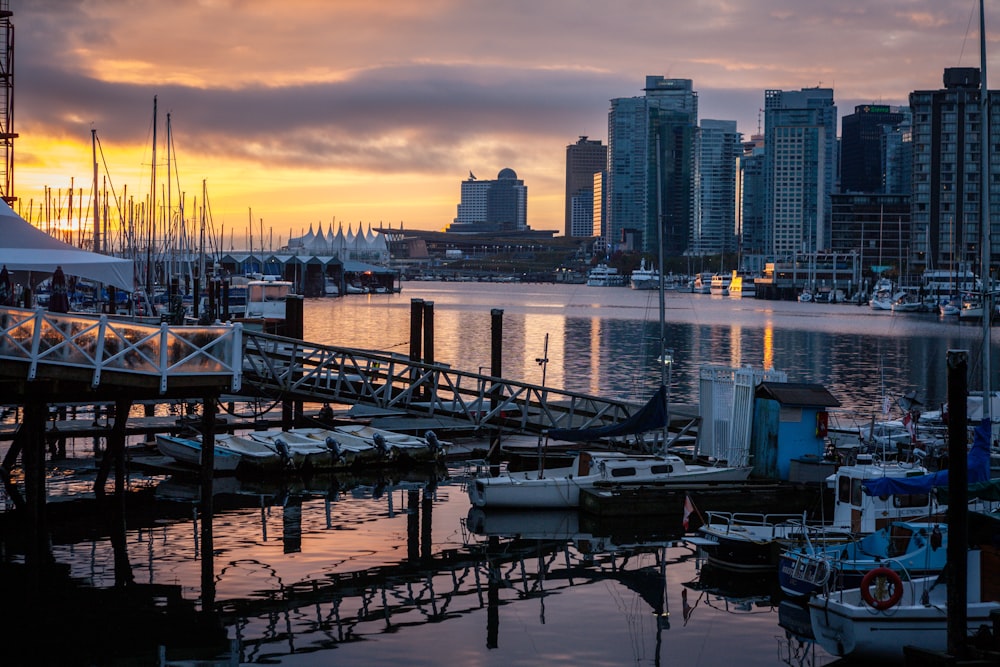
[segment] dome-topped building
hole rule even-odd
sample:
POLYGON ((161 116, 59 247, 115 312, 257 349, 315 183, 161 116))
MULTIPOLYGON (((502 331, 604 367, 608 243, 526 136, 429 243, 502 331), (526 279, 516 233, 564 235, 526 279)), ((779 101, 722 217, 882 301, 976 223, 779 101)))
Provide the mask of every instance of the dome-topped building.
POLYGON ((510 168, 503 168, 498 173, 496 180, 478 180, 470 170, 469 178, 461 183, 461 201, 458 205, 458 213, 448 231, 462 233, 490 231, 519 231, 528 229, 526 212, 527 198, 527 189, 522 180, 518 179, 516 172, 510 168))

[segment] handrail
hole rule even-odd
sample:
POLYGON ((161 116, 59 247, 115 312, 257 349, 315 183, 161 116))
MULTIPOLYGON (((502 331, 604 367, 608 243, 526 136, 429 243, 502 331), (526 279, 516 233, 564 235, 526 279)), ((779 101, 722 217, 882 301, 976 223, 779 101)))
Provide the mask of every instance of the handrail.
POLYGON ((191 383, 199 378, 216 385, 223 382, 236 392, 242 386, 242 328, 241 324, 205 326, 170 326, 166 324, 145 324, 99 315, 53 313, 44 309, 0 308, 0 359, 27 363, 26 380, 38 379, 40 367, 47 366, 75 368, 91 372, 91 386, 98 387, 108 372, 157 378, 160 393, 166 392, 173 379, 191 383))

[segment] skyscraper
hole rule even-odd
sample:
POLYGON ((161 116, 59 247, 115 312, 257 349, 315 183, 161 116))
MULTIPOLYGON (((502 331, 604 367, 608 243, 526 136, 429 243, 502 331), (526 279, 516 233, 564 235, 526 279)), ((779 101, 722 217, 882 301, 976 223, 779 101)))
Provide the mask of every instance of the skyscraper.
POLYGON ((765 166, 764 173, 768 204, 765 208, 765 231, 771 251, 778 258, 829 249, 832 208, 830 198, 834 188, 837 162, 836 109, 833 98, 833 90, 828 88, 811 88, 798 91, 765 90, 765 166))
POLYGON ((575 237, 589 237, 595 234, 593 213, 594 191, 594 175, 606 169, 608 152, 607 147, 599 140, 590 140, 585 136, 581 136, 577 142, 568 146, 566 150, 566 179, 565 220, 564 235, 575 237))
POLYGON ((680 254, 687 249, 695 207, 695 154, 698 100, 690 79, 669 79, 659 76, 646 76, 645 97, 612 99, 609 115, 609 147, 606 204, 607 239, 612 249, 628 234, 640 237, 642 251, 654 253, 658 251, 657 240, 662 235, 665 255, 680 254))
MULTIPOLYGON (((978 274, 981 255, 981 137, 980 74, 978 68, 946 68, 943 74, 944 89, 910 92, 910 105, 913 116, 912 136, 914 157, 913 164, 911 259, 915 267, 942 269, 971 269, 978 274)), ((990 147, 1000 144, 1000 111, 995 101, 998 91, 990 91, 990 147)), ((990 150, 991 183, 996 183, 1000 164, 1000 154, 990 150)), ((993 221, 990 256, 997 257, 998 228, 993 221)), ((995 212, 997 207, 994 202, 991 207, 995 212)))
POLYGON ((698 202, 691 240, 691 252, 700 255, 734 252, 738 249, 736 205, 737 162, 742 150, 739 133, 736 128, 736 121, 706 119, 701 121, 698 142, 698 202))
POLYGON ((846 193, 886 193, 884 178, 886 169, 885 157, 886 135, 901 124, 908 121, 910 115, 908 108, 873 105, 856 105, 854 113, 843 117, 841 136, 841 152, 840 191, 846 193))

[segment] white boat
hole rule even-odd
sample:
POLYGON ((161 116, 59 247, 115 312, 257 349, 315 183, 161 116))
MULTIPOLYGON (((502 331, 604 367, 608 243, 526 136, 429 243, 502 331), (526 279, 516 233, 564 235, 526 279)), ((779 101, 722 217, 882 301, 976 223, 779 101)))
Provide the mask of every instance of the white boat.
POLYGON ((692 292, 698 294, 711 294, 711 281, 714 274, 711 272, 700 272, 695 276, 692 289, 692 292))
POLYGON ((604 263, 600 263, 594 267, 588 272, 587 285, 592 286, 605 287, 624 286, 624 275, 620 274, 617 268, 611 267, 604 263))
POLYGON ((645 258, 643 258, 639 269, 634 270, 631 274, 630 279, 630 288, 636 290, 652 290, 659 289, 660 283, 660 276, 659 271, 651 267, 647 267, 645 258))
POLYGON ((246 309, 243 316, 247 319, 278 321, 285 319, 286 307, 286 297, 292 293, 293 283, 289 281, 281 280, 276 276, 260 276, 247 282, 247 294, 246 309))
POLYGON ((803 303, 809 303, 814 301, 813 294, 811 290, 805 289, 797 296, 797 301, 803 303))
POLYGON ((915 464, 891 462, 876 463, 868 456, 853 465, 842 465, 826 482, 833 487, 835 498, 834 516, 831 521, 809 521, 800 514, 773 514, 709 511, 696 536, 685 540, 703 548, 709 560, 735 569, 775 569, 781 552, 812 540, 814 544, 846 542, 858 536, 874 532, 890 521, 922 518, 942 511, 931 493, 906 493, 871 496, 862 492, 862 483, 868 480, 887 478, 900 479, 928 474, 927 468, 915 464))
MULTIPOLYGON (((934 576, 913 578, 906 581, 891 568, 877 567, 866 573, 859 587, 815 594, 808 601, 813 637, 825 651, 834 656, 848 656, 854 661, 873 664, 877 661, 899 664, 904 658, 904 646, 945 653, 949 648, 948 633, 949 592, 946 571, 934 576)), ((966 634, 970 637, 980 632, 981 627, 993 627, 991 615, 1000 612, 1000 593, 996 585, 1000 555, 995 544, 969 544, 973 547, 967 553, 966 578, 966 634)), ((1000 538, 1000 524, 992 532, 993 540, 1000 538)))
POLYGON ((894 301, 893 288, 892 282, 886 278, 880 278, 875 284, 869 304, 870 308, 875 311, 892 311, 892 305, 894 301))
POLYGON ((711 279, 709 288, 710 294, 728 296, 731 280, 731 276, 726 274, 713 274, 711 279))
POLYGON ((744 481, 748 479, 752 466, 738 467, 690 465, 677 456, 669 454, 634 454, 600 451, 582 451, 575 456, 571 465, 563 468, 517 472, 507 471, 497 476, 475 478, 467 485, 472 506, 487 508, 555 509, 579 507, 581 490, 622 488, 655 485, 659 487, 696 488, 718 482, 744 481))
MULTIPOLYGON (((200 441, 188 438, 184 438, 162 434, 156 434, 155 439, 157 447, 161 454, 172 458, 181 463, 200 467, 202 446, 200 441)), ((214 449, 213 468, 216 472, 234 472, 241 462, 240 455, 217 445, 214 449)))

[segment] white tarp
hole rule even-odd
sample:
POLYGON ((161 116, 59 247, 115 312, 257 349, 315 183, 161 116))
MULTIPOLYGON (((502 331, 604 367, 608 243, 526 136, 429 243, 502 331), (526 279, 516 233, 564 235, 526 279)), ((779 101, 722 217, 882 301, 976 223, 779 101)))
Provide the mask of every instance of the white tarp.
POLYGON ((33 226, 12 210, 6 202, 0 199, 0 266, 6 265, 9 272, 15 272, 14 282, 26 282, 24 275, 31 271, 32 288, 51 274, 60 265, 67 276, 77 276, 129 291, 134 289, 134 263, 130 260, 122 259, 82 250, 58 240, 33 226))

